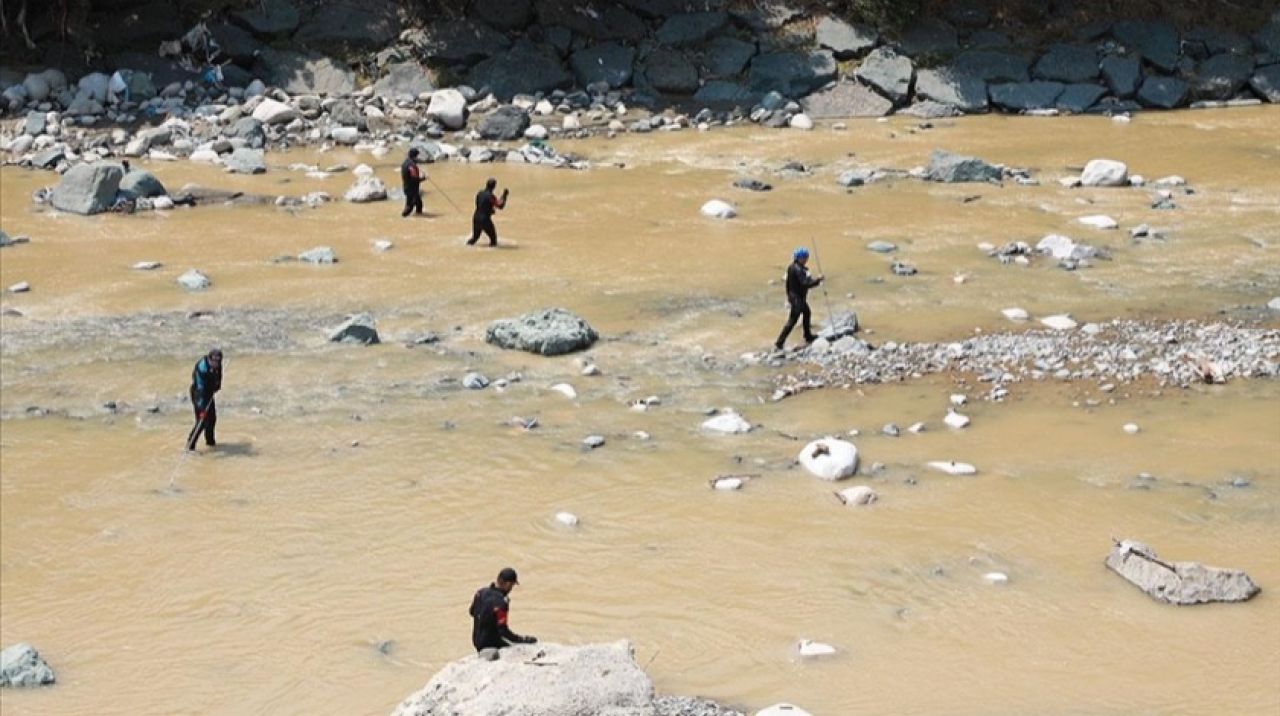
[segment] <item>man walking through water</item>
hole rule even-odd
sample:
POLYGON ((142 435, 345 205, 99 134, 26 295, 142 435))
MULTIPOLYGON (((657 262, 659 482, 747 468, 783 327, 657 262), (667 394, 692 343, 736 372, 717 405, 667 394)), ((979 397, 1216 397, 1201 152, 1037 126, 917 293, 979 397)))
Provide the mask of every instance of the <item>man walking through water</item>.
POLYGON ((496 580, 487 587, 481 588, 475 593, 469 611, 473 621, 472 643, 478 653, 488 649, 501 649, 513 644, 532 644, 537 642, 536 637, 518 635, 511 631, 508 625, 509 603, 508 597, 513 587, 519 584, 516 570, 507 566, 500 571, 496 580))
POLYGON ((195 414, 196 422, 189 435, 186 447, 187 451, 194 451, 198 437, 203 432, 206 445, 212 447, 216 446, 215 431, 217 417, 214 396, 221 388, 222 376, 222 362, 223 354, 220 349, 214 348, 196 362, 192 375, 192 383, 189 391, 195 414))
POLYGON ((407 159, 401 164, 401 176, 405 200, 405 205, 401 217, 408 217, 411 212, 415 212, 419 216, 423 216, 423 204, 420 186, 426 179, 425 175, 418 165, 419 150, 415 148, 410 148, 407 159))
POLYGON ((504 188, 500 199, 493 194, 497 183, 495 178, 489 178, 483 190, 477 193, 475 200, 475 212, 473 216, 473 233, 466 245, 475 245, 482 232, 489 237, 489 247, 497 246, 497 235, 493 220, 495 210, 505 208, 509 190, 504 188))
POLYGON ((789 317, 775 344, 776 350, 783 350, 785 342, 799 318, 803 318, 802 327, 806 343, 810 343, 817 339, 811 330, 811 313, 807 300, 808 291, 822 283, 824 276, 811 277, 806 268, 809 256, 808 249, 801 247, 793 251, 793 261, 788 268, 786 276, 786 293, 790 308, 789 317))

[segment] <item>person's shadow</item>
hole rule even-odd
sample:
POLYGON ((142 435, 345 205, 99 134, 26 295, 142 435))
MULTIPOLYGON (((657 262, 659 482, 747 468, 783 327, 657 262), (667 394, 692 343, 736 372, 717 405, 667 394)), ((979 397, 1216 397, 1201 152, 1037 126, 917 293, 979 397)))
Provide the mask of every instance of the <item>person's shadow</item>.
POLYGON ((258 454, 252 442, 220 442, 210 451, 213 456, 220 458, 235 457, 251 457, 258 454))

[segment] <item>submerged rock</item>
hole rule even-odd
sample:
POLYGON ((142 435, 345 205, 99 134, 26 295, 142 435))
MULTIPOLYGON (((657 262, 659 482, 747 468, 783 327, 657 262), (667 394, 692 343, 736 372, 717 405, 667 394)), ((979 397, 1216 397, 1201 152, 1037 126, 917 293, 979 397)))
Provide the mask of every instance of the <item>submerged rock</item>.
POLYGON ((878 495, 872 488, 864 485, 860 485, 841 490, 835 493, 836 497, 846 506, 853 507, 866 506, 872 504, 878 500, 878 495))
POLYGON ((5 648, 0 653, 0 687, 32 687, 53 684, 56 679, 54 672, 40 656, 36 649, 26 642, 20 642, 5 648))
POLYGON ((858 452, 856 447, 847 441, 831 438, 824 438, 809 443, 801 451, 798 457, 799 462, 808 472, 822 479, 832 481, 843 479, 853 475, 856 471, 858 464, 858 452))
POLYGON ((181 287, 189 291, 197 291, 207 289, 211 284, 210 279, 204 274, 196 269, 190 269, 177 278, 177 282, 181 287))
POLYGON ((727 219, 736 217, 737 213, 733 206, 726 202, 718 199, 714 199, 707 202, 701 207, 700 212, 703 216, 720 219, 727 219))
POLYGON ((321 246, 303 252, 298 255, 298 260, 305 263, 318 264, 335 264, 338 260, 336 254, 331 247, 321 246))
POLYGON ((999 182, 1002 175, 1001 169, 978 158, 955 154, 941 150, 934 150, 931 154, 925 177, 930 181, 951 183, 958 182, 999 182))
POLYGON ((735 412, 730 411, 725 413, 712 417, 702 423, 700 427, 703 431, 720 434, 741 434, 750 432, 753 428, 751 424, 735 412))
POLYGON ((521 350, 548 356, 560 355, 588 348, 599 338, 599 334, 582 318, 562 308, 551 308, 527 314, 515 319, 504 319, 493 322, 486 331, 486 342, 508 349, 521 350))
POLYGON ((1261 590, 1243 571, 1204 566, 1194 562, 1163 562, 1149 546, 1132 540, 1124 540, 1116 543, 1104 563, 1110 569, 1140 588, 1156 600, 1177 605, 1188 605, 1212 602, 1235 602, 1249 600, 1261 590))

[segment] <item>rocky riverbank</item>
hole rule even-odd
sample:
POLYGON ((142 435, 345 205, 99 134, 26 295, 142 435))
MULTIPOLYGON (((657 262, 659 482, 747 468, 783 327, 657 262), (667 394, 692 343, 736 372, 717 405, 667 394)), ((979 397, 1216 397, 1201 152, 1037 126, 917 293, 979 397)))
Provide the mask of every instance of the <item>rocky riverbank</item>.
POLYGON ((367 0, 344 13, 300 7, 291 0, 270 0, 199 24, 185 33, 168 18, 148 30, 147 38, 165 34, 158 51, 114 53, 90 67, 74 62, 22 71, 9 66, 0 70, 1 108, 10 118, 0 131, 8 162, 62 172, 75 164, 119 156, 215 163, 235 172, 265 172, 261 151, 304 144, 357 146, 379 155, 411 143, 421 146, 425 160, 508 161, 583 167, 573 156, 561 156, 541 142, 609 133, 711 128, 749 121, 772 127, 812 130, 815 119, 886 115, 895 112, 929 118, 979 112, 1123 114, 1139 110, 1280 102, 1280 12, 1251 34, 1204 28, 1179 29, 1165 20, 1073 23, 1069 12, 1048 18, 1049 34, 1002 26, 980 3, 954 3, 946 17, 922 17, 899 32, 884 31, 849 17, 781 2, 607 3, 589 13, 555 0, 471 4, 466 12, 402 22, 390 2, 367 0), (494 143, 514 140, 535 142, 518 150, 494 143))

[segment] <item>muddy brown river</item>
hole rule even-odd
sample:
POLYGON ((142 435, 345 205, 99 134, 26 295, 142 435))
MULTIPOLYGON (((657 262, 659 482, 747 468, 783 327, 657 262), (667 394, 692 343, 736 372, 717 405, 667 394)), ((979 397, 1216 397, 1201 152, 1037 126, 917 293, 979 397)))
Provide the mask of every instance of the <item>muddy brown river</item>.
MULTIPOLYGON (((497 217, 502 250, 463 247, 470 223, 432 190, 426 220, 400 220, 396 202, 293 210, 216 206, 124 216, 75 217, 41 210, 28 197, 53 174, 0 169, 2 228, 33 240, 0 252, 0 283, 31 282, 32 291, 0 298, 0 643, 31 641, 59 674, 55 688, 0 692, 3 714, 385 714, 447 662, 469 653, 470 594, 508 563, 521 571, 511 619, 515 630, 570 644, 629 638, 660 691, 705 696, 753 709, 788 700, 818 714, 1277 714, 1280 695, 1280 384, 1264 379, 1190 388, 1015 382, 1003 404, 982 400, 990 388, 962 375, 809 393, 773 404, 771 368, 744 366, 738 356, 768 347, 785 317, 779 280, 793 246, 817 243, 834 310, 856 309, 871 340, 960 340, 976 331, 1015 330, 999 309, 1018 305, 1036 316, 1068 312, 1078 320, 1229 318, 1280 293, 1280 112, 1268 107, 1139 115, 1128 125, 1103 118, 974 117, 953 122, 849 121, 847 130, 670 132, 559 144, 594 161, 588 172, 513 165, 431 164, 428 174, 464 209, 488 174, 512 189, 510 208, 497 217), (1102 567, 1113 538, 1142 539, 1167 558, 1245 569, 1264 591, 1249 603, 1177 608, 1157 603, 1102 567), (603 374, 582 377, 577 356, 550 358, 500 351, 482 340, 490 320, 559 305, 586 317, 605 337, 588 354, 603 374), (904 178, 845 191, 833 178, 855 164, 910 169, 938 147, 1030 169, 1042 185, 929 184, 904 178), (853 430, 864 463, 886 466, 845 483, 872 485, 881 499, 869 508, 842 508, 827 484, 791 465, 803 441, 853 430), (227 349, 217 450, 183 458, 190 365, 214 343, 227 349), (1060 233, 1110 249, 1113 259, 1079 271, 1000 265, 975 246, 1060 233), (1149 180, 1178 173, 1195 189, 1172 212, 1151 209, 1153 189, 1064 189, 1056 181, 1096 156, 1120 159, 1149 180), (326 343, 325 330, 357 310, 375 314, 385 343, 370 348, 326 343), (733 407, 760 427, 749 435, 712 437, 697 429, 709 407, 733 407), (866 243, 889 240, 920 275, 897 278, 866 243), (955 432, 942 424, 950 393, 968 393, 972 426, 955 432), (458 382, 467 371, 522 378, 504 390, 464 391, 458 382), (271 259, 331 245, 341 261, 325 267, 271 259), (977 477, 949 477, 923 467, 938 458, 976 463, 977 477), (802 662, 794 646, 803 637, 836 645, 835 657, 802 662), (173 280, 193 266, 211 276, 211 290, 185 294, 173 280), (710 491, 707 480, 725 473, 758 475, 737 493, 710 491), (741 216, 721 222, 697 214, 709 198, 733 201, 741 216), (740 175, 769 180, 774 191, 752 194, 729 186, 740 175), (1090 213, 1114 216, 1120 231, 1099 231, 1075 223, 1090 213), (1131 242, 1127 229, 1144 222, 1164 232, 1164 241, 1131 242), (920 421, 926 432, 887 438, 879 427, 920 421), (430 329, 442 342, 407 349, 402 338, 430 329), (653 394, 662 404, 638 413, 628 403, 653 394), (812 168, 805 176, 776 172, 793 159, 812 168), (581 517, 575 530, 554 521, 561 509, 581 517), (534 431, 510 426, 514 416, 539 419, 534 431), (582 438, 603 434, 605 446, 584 452, 582 438), (982 581, 991 570, 1010 575, 1004 586, 982 581), (144 259, 165 264, 154 272, 129 269, 144 259), (568 381, 577 399, 550 390, 568 381)), ((313 180, 288 164, 370 163, 390 185, 400 156, 303 149, 268 155, 269 173, 247 178, 184 162, 146 164, 171 189, 190 181, 272 195, 345 190, 351 173, 313 180)), ((830 309, 815 292, 816 317, 830 309)))

